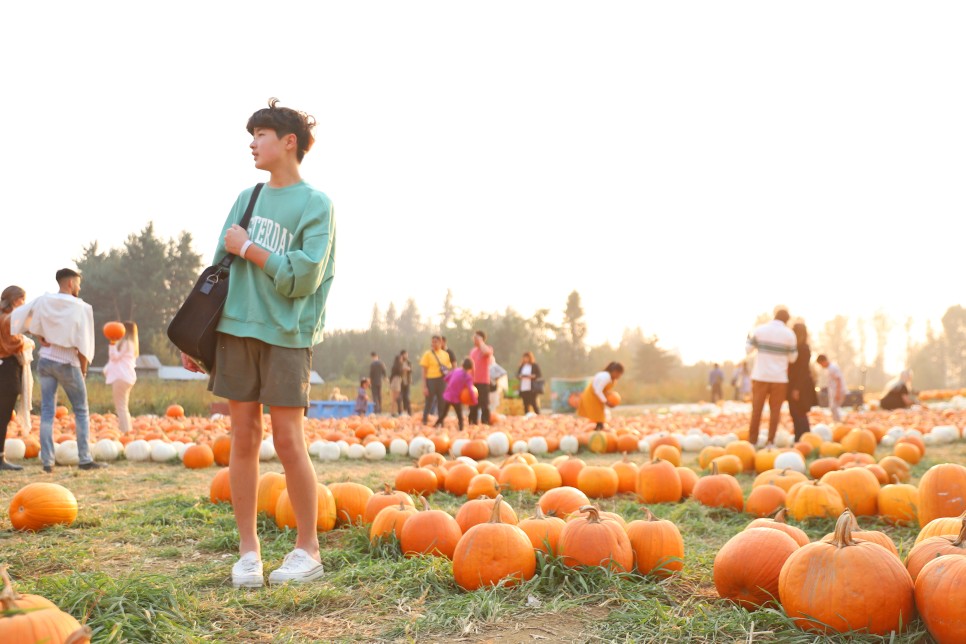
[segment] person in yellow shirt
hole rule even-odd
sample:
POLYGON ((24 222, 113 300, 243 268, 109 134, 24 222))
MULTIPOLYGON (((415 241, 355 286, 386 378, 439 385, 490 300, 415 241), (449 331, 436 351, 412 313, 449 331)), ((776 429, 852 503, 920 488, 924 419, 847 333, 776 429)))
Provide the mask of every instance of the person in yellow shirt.
POLYGON ((434 405, 441 405, 445 385, 444 376, 453 367, 448 352, 442 348, 442 341, 440 336, 434 335, 431 340, 431 349, 425 352, 421 358, 419 363, 422 368, 423 376, 423 390, 425 401, 422 421, 423 425, 428 425, 429 414, 434 405))

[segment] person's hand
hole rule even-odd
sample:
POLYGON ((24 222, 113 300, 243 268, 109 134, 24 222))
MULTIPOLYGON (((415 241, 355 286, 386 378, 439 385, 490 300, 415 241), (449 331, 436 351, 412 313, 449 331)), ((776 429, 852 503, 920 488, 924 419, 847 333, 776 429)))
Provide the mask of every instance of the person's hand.
POLYGON ((194 361, 188 356, 182 352, 181 357, 182 366, 187 370, 191 372, 197 373, 201 373, 202 371, 194 361))
POLYGON ((800 397, 800 395, 799 390, 795 389, 791 391, 791 395, 793 401, 799 401, 800 397))
POLYGON ((423 389, 423 393, 424 397, 428 397, 429 394, 428 387, 424 386, 423 389))
POLYGON ((51 345, 46 340, 43 336, 38 336, 38 340, 42 347, 50 347, 51 345))
POLYGON ((225 237, 225 242, 226 250, 230 253, 237 255, 239 254, 244 243, 250 239, 247 231, 237 224, 233 224, 226 232, 225 237))

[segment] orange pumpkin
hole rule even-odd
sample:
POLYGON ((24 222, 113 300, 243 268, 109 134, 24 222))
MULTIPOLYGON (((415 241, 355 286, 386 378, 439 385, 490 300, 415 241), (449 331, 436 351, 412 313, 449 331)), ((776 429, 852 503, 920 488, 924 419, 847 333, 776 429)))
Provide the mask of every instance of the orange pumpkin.
POLYGON ((494 499, 494 506, 489 521, 474 526, 464 533, 458 544, 453 556, 453 572, 456 583, 466 590, 472 591, 484 586, 500 584, 512 586, 532 578, 536 570, 536 558, 533 546, 526 534, 517 526, 503 523, 501 517, 502 495, 494 499))
POLYGON ((216 503, 225 502, 231 504, 231 490, 229 474, 230 470, 224 469, 217 472, 210 485, 210 499, 212 503, 216 503))
POLYGON ((607 498, 615 496, 618 491, 620 481, 617 473, 613 468, 604 466, 588 466, 581 469, 576 486, 590 498, 607 498))
POLYGON ((122 322, 114 321, 110 321, 103 326, 102 331, 105 337, 113 344, 123 338, 126 332, 126 330, 122 322))
POLYGON ((745 512, 754 516, 761 518, 767 517, 776 513, 779 509, 783 507, 786 499, 786 493, 784 489, 775 484, 759 486, 753 488, 745 503, 745 512))
POLYGON ((602 566, 618 571, 629 571, 633 565, 633 551, 628 537, 624 529, 617 521, 601 520, 599 511, 595 506, 588 505, 580 508, 580 513, 584 515, 567 523, 560 535, 558 547, 562 562, 569 567, 602 566))
POLYGON ((90 642, 91 628, 81 625, 73 616, 61 610, 51 602, 42 597, 34 595, 22 595, 16 591, 8 575, 5 566, 0 569, 4 584, 4 588, 0 595, 0 641, 12 643, 27 642, 55 642, 67 644, 80 644, 90 642))
POLYGON ((371 544, 380 540, 394 536, 398 541, 401 536, 401 532, 407 520, 418 513, 411 500, 409 505, 403 502, 381 508, 372 521, 369 535, 371 544))
POLYGON ((637 495, 640 502, 646 504, 670 502, 678 502, 682 496, 682 490, 681 479, 674 465, 665 460, 653 459, 639 466, 637 484, 637 495))
POLYGON ((426 498, 422 496, 423 510, 408 518, 402 528, 400 535, 400 546, 404 556, 409 557, 425 554, 452 559, 456 547, 462 535, 462 531, 458 523, 447 513, 441 510, 432 510, 426 498))
POLYGON ((676 525, 670 521, 656 518, 648 508, 644 508, 645 516, 644 520, 634 520, 627 525, 626 530, 634 555, 636 569, 642 574, 666 577, 683 569, 684 549, 683 539, 676 525))
POLYGON ((570 457, 566 457, 555 465, 561 477, 561 485, 569 487, 577 487, 577 482, 580 470, 585 466, 584 461, 578 458, 570 457))
POLYGON ((564 520, 557 517, 549 516, 544 514, 539 504, 537 504, 534 516, 523 520, 518 525, 528 536, 535 550, 539 550, 547 554, 556 554, 560 534, 566 524, 564 520))
POLYGON ((835 488, 820 481, 796 483, 788 492, 786 496, 786 506, 788 510, 788 514, 798 521, 802 521, 813 518, 830 518, 838 516, 845 510, 845 506, 839 493, 835 488))
POLYGON ((424 495, 430 495, 436 492, 438 488, 438 478, 434 472, 426 468, 408 466, 400 469, 395 480, 395 489, 411 494, 424 495))
POLYGON ((188 447, 185 451, 182 458, 183 464, 186 468, 193 469, 201 469, 211 467, 214 463, 214 453, 210 446, 206 444, 196 444, 188 447))
POLYGON ((336 525, 362 525, 365 521, 365 515, 369 500, 374 496, 373 491, 366 486, 352 482, 340 482, 327 485, 334 499, 336 508, 336 525))
POLYGON ((958 464, 946 463, 931 467, 921 478, 919 484, 919 521, 921 528, 932 520, 941 517, 955 517, 966 511, 966 468, 958 464))
POLYGON ((468 501, 461 506, 457 512, 455 519, 464 535, 474 526, 486 522, 491 516, 494 507, 500 507, 501 522, 505 524, 514 525, 518 524, 518 518, 512 507, 502 500, 502 496, 498 495, 494 498, 481 498, 468 501), (501 499, 499 504, 496 499, 501 499))
POLYGON ((918 543, 912 548, 907 556, 905 564, 914 582, 926 564, 939 556, 966 556, 966 519, 962 519, 960 532, 955 537, 947 535, 930 537, 918 543))
POLYGON ((915 601, 921 617, 929 632, 937 642, 944 643, 966 642, 966 621, 962 617, 962 608, 966 599, 966 558, 959 556, 943 556, 932 560, 923 567, 915 582, 915 601))
POLYGON ((76 499, 70 490, 58 484, 36 482, 24 486, 14 495, 9 507, 9 518, 14 529, 24 531, 38 531, 56 524, 70 525, 77 518, 78 508, 76 499))
POLYGON ((717 466, 713 461, 712 466, 712 474, 699 478, 692 491, 691 497, 703 505, 711 507, 729 508, 740 512, 744 506, 744 497, 738 481, 731 475, 718 473, 717 466))
POLYGON ((403 492, 394 490, 387 484, 385 484, 384 490, 370 497, 367 502, 364 517, 365 523, 371 524, 379 512, 383 509, 401 504, 409 507, 415 509, 412 499, 409 495, 403 492))
MULTIPOLYGON (((334 529, 336 522, 336 504, 332 493, 325 484, 317 483, 317 504, 318 510, 316 527, 318 532, 324 532, 334 529)), ((281 529, 287 527, 291 529, 297 529, 295 513, 289 495, 288 489, 282 491, 279 495, 276 507, 275 518, 276 525, 281 529)))
POLYGON ((214 455, 215 462, 221 466, 228 466, 230 461, 231 439, 229 435, 221 435, 216 438, 213 443, 212 448, 214 455))
POLYGON ((259 478, 257 489, 257 512, 264 512, 274 518, 277 505, 278 499, 282 491, 286 489, 286 480, 283 474, 273 472, 264 472, 259 478))
POLYGON ((909 574, 898 559, 880 546, 867 541, 857 541, 852 538, 852 514, 844 511, 837 521, 832 543, 816 542, 803 547, 791 554, 782 569, 779 579, 779 594, 784 611, 801 629, 822 632, 866 631, 878 635, 887 635, 911 623, 914 615, 913 584, 909 574))
POLYGON ((800 547, 809 544, 810 540, 807 534, 799 528, 790 525, 785 522, 785 509, 778 512, 773 519, 765 518, 759 518, 752 521, 745 529, 760 528, 775 529, 783 532, 791 537, 800 547))
POLYGON ((538 503, 545 514, 563 519, 576 512, 583 506, 590 504, 589 499, 583 492, 576 488, 568 486, 562 486, 549 490, 539 497, 538 503))
POLYGON ((751 610, 776 601, 779 594, 779 575, 785 562, 800 547, 790 536, 780 531, 763 528, 754 528, 741 531, 733 537, 719 550, 714 559, 713 568, 714 583, 720 597, 731 601, 746 609, 751 610))

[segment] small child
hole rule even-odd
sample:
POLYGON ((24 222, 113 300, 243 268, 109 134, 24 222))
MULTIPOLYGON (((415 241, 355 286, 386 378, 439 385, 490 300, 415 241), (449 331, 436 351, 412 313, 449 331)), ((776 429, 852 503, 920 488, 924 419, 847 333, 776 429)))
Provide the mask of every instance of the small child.
POLYGON ((361 378, 357 394, 355 409, 356 415, 366 415, 368 410, 368 391, 370 384, 369 379, 365 377, 361 378))
POLYGON ((471 405, 478 405, 478 396, 474 388, 473 377, 474 361, 467 357, 462 364, 462 369, 454 369, 444 376, 447 385, 442 397, 442 401, 436 427, 442 427, 450 406, 454 407, 458 421, 459 431, 463 431, 464 427, 462 408, 461 395, 464 389, 470 390, 471 405))

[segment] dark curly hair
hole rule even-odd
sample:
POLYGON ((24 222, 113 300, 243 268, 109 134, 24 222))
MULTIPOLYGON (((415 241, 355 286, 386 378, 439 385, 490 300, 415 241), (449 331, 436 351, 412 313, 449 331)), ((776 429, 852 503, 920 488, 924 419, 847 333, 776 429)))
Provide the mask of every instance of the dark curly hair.
POLYGON ((249 133, 253 135, 255 128, 263 128, 275 130, 278 139, 291 133, 296 135, 298 145, 297 154, 297 160, 301 162, 305 153, 310 150, 315 141, 312 131, 316 124, 315 118, 303 112, 288 108, 278 106, 278 99, 273 97, 268 100, 269 107, 258 110, 249 118, 246 128, 249 133))

